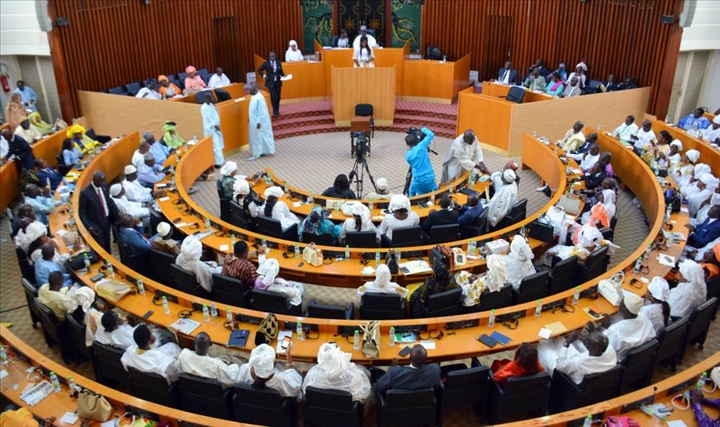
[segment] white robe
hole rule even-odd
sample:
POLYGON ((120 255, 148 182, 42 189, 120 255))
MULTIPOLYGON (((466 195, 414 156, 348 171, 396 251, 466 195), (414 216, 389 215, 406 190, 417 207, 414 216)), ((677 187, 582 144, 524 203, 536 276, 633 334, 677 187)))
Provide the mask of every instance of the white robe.
POLYGON ((652 147, 652 142, 657 140, 655 133, 651 130, 647 132, 643 131, 645 130, 641 128, 636 132, 637 139, 634 146, 640 149, 646 150, 652 147))
POLYGON ((328 370, 325 365, 319 364, 310 368, 305 377, 302 387, 303 393, 306 393, 306 388, 310 386, 323 389, 331 389, 340 390, 348 392, 352 395, 352 400, 363 403, 367 400, 371 393, 370 375, 366 368, 350 363, 344 371, 336 375, 328 370))
POLYGON ((153 202, 154 200, 151 193, 153 191, 149 188, 142 186, 136 178, 134 181, 123 180, 122 184, 126 194, 125 194, 128 200, 141 203, 153 202))
POLYGON ((134 328, 128 324, 119 325, 114 331, 108 333, 101 324, 99 325, 95 335, 95 340, 103 344, 113 346, 125 350, 136 344, 133 337, 134 332, 134 328))
POLYGON ((140 219, 140 220, 148 218, 150 214, 150 212, 148 208, 143 207, 141 203, 128 200, 127 196, 123 195, 125 196, 119 197, 112 197, 112 198, 121 214, 127 214, 131 215, 135 219, 140 219))
POLYGON ((511 209, 517 200, 518 194, 517 184, 513 182, 509 184, 503 184, 496 192, 491 199, 488 205, 488 222, 492 227, 496 226, 511 209))
MULTIPOLYGON (((295 397, 302 398, 302 388, 303 377, 294 369, 280 370, 277 366, 274 369, 274 376, 265 383, 265 387, 277 390, 284 397, 295 397)), ((254 382, 250 372, 250 364, 248 363, 240 366, 238 371, 237 382, 251 384, 254 382)))
POLYGON ((510 252, 505 258, 508 273, 507 282, 511 284, 518 291, 520 284, 525 277, 536 273, 536 270, 531 259, 527 258, 524 260, 519 259, 517 255, 512 252, 510 252))
POLYGON ((688 282, 682 282, 676 287, 670 290, 669 296, 667 301, 671 309, 671 317, 689 317, 694 309, 706 301, 706 289, 705 284, 695 284, 688 282))
MULTIPOLYGON (((341 228, 339 236, 340 241, 346 237, 347 232, 356 232, 355 223, 355 218, 349 218, 351 219, 346 219, 341 228)), ((377 228, 368 217, 362 223, 360 232, 367 232, 371 231, 377 233, 377 228)))
POLYGON ((221 267, 212 267, 204 262, 186 255, 181 252, 177 257, 175 263, 179 266, 194 273, 200 286, 208 292, 212 292, 213 281, 212 276, 213 273, 221 273, 221 267))
POLYGON ((304 61, 304 57, 302 52, 299 49, 299 48, 294 51, 290 48, 289 47, 286 51, 285 58, 285 62, 300 62, 304 61))
POLYGON ((208 355, 202 356, 187 348, 182 350, 178 358, 178 366, 180 371, 189 374, 198 376, 203 378, 216 379, 219 381, 223 388, 228 388, 234 386, 237 381, 239 366, 235 364, 226 364, 219 359, 208 355))
POLYGON ((224 73, 220 76, 218 76, 215 72, 210 78, 208 82, 208 88, 216 88, 226 86, 231 84, 229 83, 231 83, 229 79, 224 73))
MULTIPOLYGON (((368 46, 374 50, 377 46, 377 42, 373 35, 367 34, 366 36, 368 40, 368 46)), ((360 35, 357 35, 353 42, 352 46, 355 50, 359 49, 362 35, 358 34, 360 35)))
POLYGON ((665 326, 664 323, 664 319, 662 311, 662 304, 652 304, 643 306, 638 313, 638 317, 643 316, 650 320, 656 333, 665 326))
POLYGON ((144 164, 144 154, 139 151, 140 150, 135 150, 132 156, 131 160, 131 164, 137 169, 139 169, 140 165, 144 164))
POLYGON ((714 194, 714 190, 707 187, 702 190, 695 189, 694 191, 690 190, 686 196, 689 213, 691 217, 696 215, 700 208, 702 204, 709 199, 714 194))
POLYGON ((130 366, 142 372, 158 374, 165 378, 170 385, 178 380, 178 366, 177 357, 180 353, 180 349, 177 344, 172 343, 168 343, 156 349, 151 349, 139 354, 137 345, 133 345, 127 349, 121 358, 121 362, 127 371, 130 366))
MULTIPOLYGON (((282 294, 291 305, 296 306, 301 306, 305 292, 303 284, 292 281, 288 281, 278 277, 276 277, 271 285, 265 287, 265 290, 277 293, 282 294)), ((259 288, 257 284, 254 288, 259 288)))
POLYGON ((446 183, 454 180, 460 177, 464 171, 473 169, 477 163, 483 162, 483 152, 477 139, 471 144, 466 144, 461 134, 454 140, 449 149, 443 163, 443 168, 441 182, 446 183))
POLYGON ((265 98, 259 91, 250 98, 249 107, 249 126, 248 135, 251 152, 253 157, 259 157, 265 154, 275 154, 275 145, 271 121, 268 110, 265 98), (258 123, 262 128, 257 129, 258 123))
MULTIPOLYGON (((282 229, 285 230, 294 224, 299 224, 300 220, 297 216, 290 211, 286 203, 283 201, 278 200, 274 206, 271 213, 271 217, 276 220, 280 221, 282 229)), ((263 215, 264 213, 265 204, 258 209, 263 215)))
POLYGON ((608 338, 610 346, 614 348, 620 360, 631 350, 640 346, 655 337, 655 330, 651 321, 646 316, 638 316, 635 318, 622 320, 611 325, 603 332, 608 338))
POLYGON ((613 131, 613 136, 617 137, 623 141, 630 142, 631 140, 630 136, 636 134, 638 130, 638 127, 634 122, 629 125, 623 123, 613 131))
POLYGON ((571 380, 577 384, 581 383, 585 375, 607 371, 615 367, 617 363, 617 356, 613 347, 609 345, 603 354, 597 357, 590 356, 583 344, 577 341, 566 348, 563 346, 565 339, 560 337, 549 340, 541 340, 538 346, 538 359, 547 372, 552 374, 555 369, 569 376, 571 380))
POLYGON ((223 154, 224 144, 224 140, 222 132, 219 130, 220 124, 220 119, 218 111, 214 104, 204 103, 201 107, 201 112, 203 123, 204 136, 212 136, 215 165, 221 165, 225 163, 225 159, 223 154))

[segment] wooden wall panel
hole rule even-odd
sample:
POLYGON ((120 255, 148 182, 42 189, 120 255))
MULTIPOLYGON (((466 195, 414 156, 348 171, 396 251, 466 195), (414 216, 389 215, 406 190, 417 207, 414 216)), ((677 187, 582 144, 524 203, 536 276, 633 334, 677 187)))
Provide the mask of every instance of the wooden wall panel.
MULTIPOLYGON (((670 97, 670 90, 679 52, 679 46, 682 30, 677 24, 670 25, 660 22, 663 15, 679 16, 684 0, 591 0, 584 2, 577 0, 500 0, 486 1, 464 0, 449 1, 441 0, 425 0, 422 16, 422 52, 429 45, 436 45, 454 61, 468 53, 472 54, 471 69, 480 70, 481 79, 498 78, 494 75, 505 60, 495 52, 488 52, 487 29, 493 16, 509 16, 511 20, 509 60, 523 76, 536 58, 542 58, 551 70, 564 61, 570 72, 581 59, 588 64, 590 78, 603 80, 612 72, 619 78, 634 77, 641 86, 653 87, 648 110, 659 117, 665 117, 670 97), (493 63, 486 62, 489 57, 493 63)), ((492 33, 494 41, 502 35, 492 33)), ((496 26, 491 26, 491 32, 496 31, 496 26)))

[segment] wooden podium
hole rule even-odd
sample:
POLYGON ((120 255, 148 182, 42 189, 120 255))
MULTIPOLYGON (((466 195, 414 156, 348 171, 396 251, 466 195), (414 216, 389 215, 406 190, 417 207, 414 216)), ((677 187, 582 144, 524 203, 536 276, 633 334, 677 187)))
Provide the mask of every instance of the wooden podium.
POLYGON ((355 115, 354 111, 357 104, 372 104, 374 108, 374 120, 376 126, 392 126, 393 122, 396 94, 396 67, 358 68, 342 68, 332 67, 332 106, 336 127, 349 127, 355 115))

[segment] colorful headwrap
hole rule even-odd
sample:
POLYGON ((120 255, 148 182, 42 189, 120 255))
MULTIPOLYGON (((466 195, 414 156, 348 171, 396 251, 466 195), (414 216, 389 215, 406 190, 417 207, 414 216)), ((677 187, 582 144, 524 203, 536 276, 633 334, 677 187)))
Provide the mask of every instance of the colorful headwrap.
POLYGON ((198 70, 193 66, 189 65, 191 66, 186 67, 185 72, 189 74, 194 73, 198 70))
POLYGON ((73 138, 75 134, 79 133, 83 135, 85 135, 86 131, 84 127, 79 124, 76 123, 68 127, 67 131, 66 132, 66 136, 69 138, 73 138))

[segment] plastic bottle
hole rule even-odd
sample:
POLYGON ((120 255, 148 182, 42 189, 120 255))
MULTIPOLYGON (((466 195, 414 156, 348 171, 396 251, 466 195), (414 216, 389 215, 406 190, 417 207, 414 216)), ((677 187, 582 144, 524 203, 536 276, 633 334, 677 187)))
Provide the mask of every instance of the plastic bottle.
POLYGON ((641 255, 636 261, 634 268, 635 273, 639 273, 641 271, 643 259, 641 255))
POLYGON ((475 174, 474 169, 471 169, 468 180, 469 186, 471 187, 475 185, 475 174))
POLYGON ((211 222, 208 216, 205 220, 205 226, 206 230, 209 230, 211 227, 211 222))
POLYGON ((400 261, 402 257, 401 254, 402 256, 402 250, 398 248, 395 252, 396 252, 396 254, 398 262, 400 262, 400 261))
POLYGON ((592 415, 588 415, 585 419, 583 423, 583 427, 592 427, 593 422, 593 418, 592 415))
POLYGON ((452 195, 453 193, 453 184, 451 183, 449 187, 449 194, 452 195))
POLYGON ((391 347, 395 345, 396 337, 394 327, 391 326, 390 330, 389 331, 389 346, 391 346, 391 347))
POLYGON ((231 245, 233 249, 236 242, 236 238, 234 233, 232 233, 231 236, 231 245))
POLYGON ((75 391, 77 387, 75 382, 72 376, 70 374, 67 378, 68 382, 68 386, 70 390, 71 393, 75 391))
POLYGON ((381 256, 379 250, 376 250, 375 258, 376 266, 379 266, 381 262, 381 256))
POLYGON ((345 248, 345 260, 350 260, 350 250, 349 245, 346 245, 345 248))
POLYGON ((230 306, 226 307, 226 321, 230 323, 233 323, 233 314, 230 307, 228 307, 230 306))
POLYGON ((217 308, 214 302, 212 304, 211 302, 210 313, 213 319, 217 319, 219 315, 218 312, 217 308))
POLYGON ((354 333, 353 344, 354 350, 360 350, 360 337, 358 329, 357 331, 356 329, 354 333))
POLYGON ((304 334, 302 324, 300 320, 298 320, 296 326, 296 332, 299 341, 303 341, 304 339, 304 334))
POLYGON ((468 245, 468 251, 467 255, 470 256, 475 256, 476 252, 477 245, 475 240, 474 239, 470 241, 468 245))
POLYGON ((91 263, 87 253, 86 251, 83 256, 84 258, 84 266, 85 266, 83 274, 87 274, 90 271, 91 267, 91 263))
POLYGON ((143 282, 141 277, 138 277, 136 283, 137 289, 137 293, 141 295, 144 295, 145 293, 144 282, 143 282))
POLYGON ((670 205, 668 205, 666 209, 665 218, 665 222, 668 223, 670 222, 672 210, 672 206, 670 205))
POLYGON ((60 393, 61 391, 61 387, 57 376, 54 371, 51 371, 49 375, 53 388, 55 393, 60 393))
POLYGON ((580 287, 576 287, 574 292, 573 297, 572 303, 573 305, 577 305, 579 301, 580 297, 580 287))
POLYGON ((314 197, 312 193, 310 193, 309 197, 308 195, 307 203, 312 205, 313 203, 314 205, 314 197))
POLYGON ((371 215, 372 215, 374 208, 374 204, 373 200, 370 200, 369 205, 369 210, 371 215))
POLYGON ((535 317, 539 317, 542 313, 543 304, 542 299, 539 299, 535 310, 535 317))
POLYGON ((262 238, 261 244, 263 252, 263 253, 267 253, 267 240, 264 238, 262 238))
POLYGON ((284 185, 283 189, 285 193, 290 194, 290 191, 287 181, 284 181, 284 185))
POLYGON ((488 327, 493 328, 495 323, 495 313, 494 309, 491 309, 490 314, 488 320, 488 327))
POLYGON ((110 278, 115 278, 114 269, 111 263, 109 261, 107 264, 107 268, 108 274, 110 278))
POLYGON ((8 357, 6 348, 2 345, 0 345, 0 360, 3 365, 7 364, 8 362, 8 357))
POLYGON ((698 389, 702 389, 707 379, 707 372, 703 372, 699 378, 697 383, 696 384, 696 388, 698 389))
POLYGON ((207 305, 203 305, 202 309, 203 317, 205 322, 208 323, 210 322, 210 313, 208 308, 207 305))
POLYGON ((432 194, 431 192, 431 196, 430 200, 433 205, 435 204, 435 192, 433 192, 432 194))
POLYGON ((300 258, 300 248, 299 244, 295 243, 294 248, 295 259, 300 258))
POLYGON ((649 259, 650 255, 652 251, 652 247, 651 244, 648 244, 646 249, 644 253, 644 258, 645 260, 649 259))
POLYGON ((162 298, 162 302, 163 310, 166 315, 168 315, 170 314, 170 310, 166 296, 163 296, 162 298))
POLYGON ((537 138, 537 131, 534 129, 532 133, 533 137, 533 138, 537 138))

